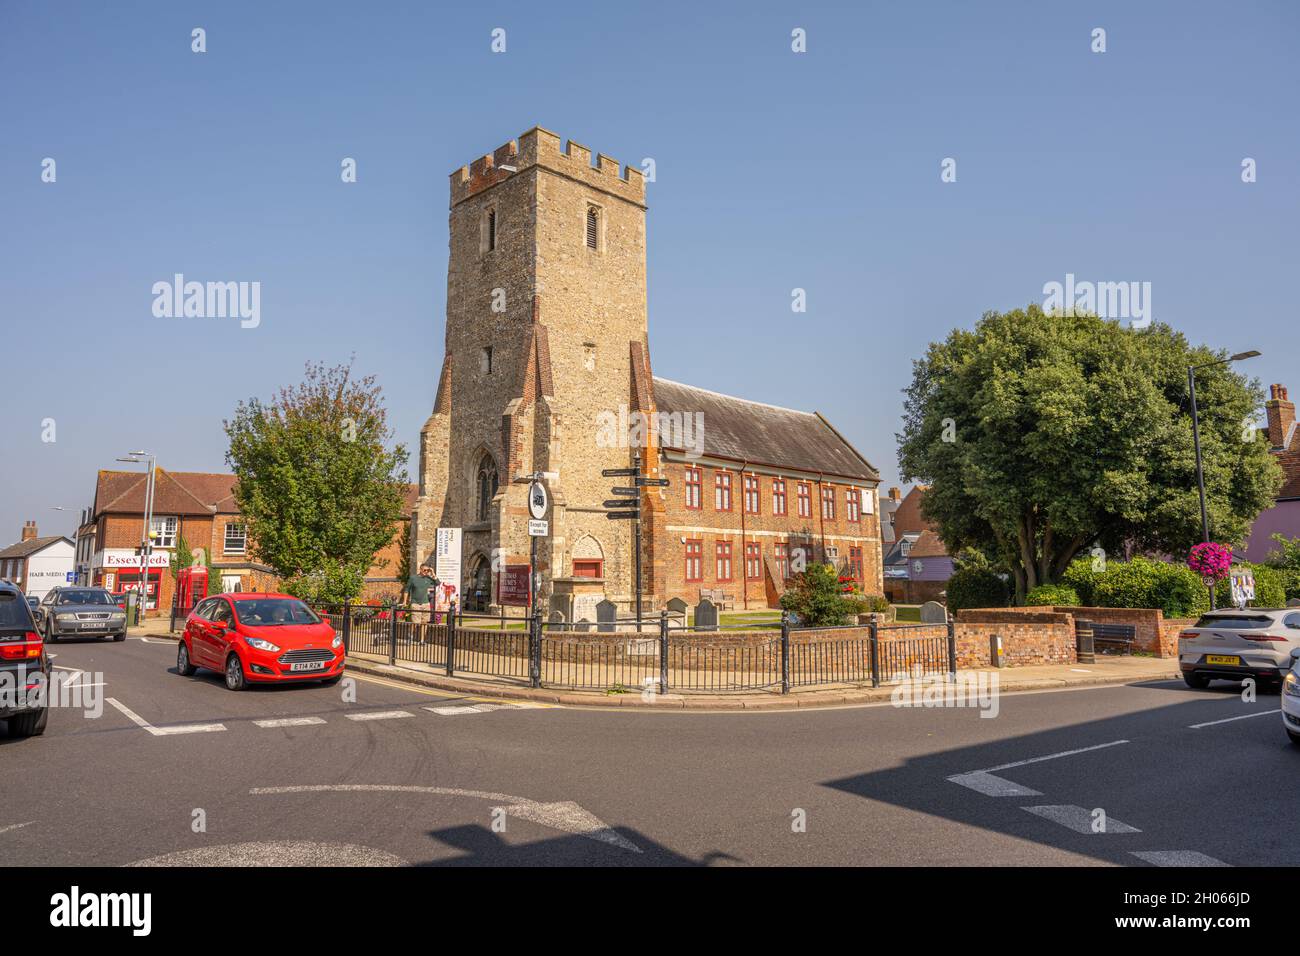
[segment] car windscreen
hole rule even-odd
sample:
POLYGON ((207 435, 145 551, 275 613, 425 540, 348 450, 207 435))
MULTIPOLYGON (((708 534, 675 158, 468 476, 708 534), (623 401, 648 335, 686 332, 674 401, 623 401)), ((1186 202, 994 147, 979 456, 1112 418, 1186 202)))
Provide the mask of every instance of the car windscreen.
POLYGON ((58 605, 106 605, 114 603, 106 591, 85 590, 61 591, 57 601, 58 605))
POLYGON ((21 596, 13 592, 5 591, 0 591, 0 627, 31 629, 32 623, 28 607, 21 596))
POLYGON ((1272 623, 1272 619, 1266 616, 1258 615, 1247 616, 1237 615, 1216 615, 1210 614, 1200 618, 1195 626, 1199 628, 1228 629, 1255 629, 1269 627, 1272 623))
POLYGON ((320 618, 300 600, 269 598, 271 599, 249 599, 235 602, 236 613, 240 623, 249 626, 274 626, 292 624, 313 624, 320 623, 320 618))

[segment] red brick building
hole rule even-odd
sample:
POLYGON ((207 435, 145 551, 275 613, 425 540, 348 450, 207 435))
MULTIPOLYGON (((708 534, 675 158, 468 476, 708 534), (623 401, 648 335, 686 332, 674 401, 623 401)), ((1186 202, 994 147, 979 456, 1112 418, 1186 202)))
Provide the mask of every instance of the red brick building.
MULTIPOLYGON (((233 496, 235 476, 227 474, 176 472, 156 469, 152 526, 155 549, 147 572, 150 609, 169 609, 174 594, 174 580, 169 572, 170 558, 182 538, 192 552, 208 554, 221 579, 221 587, 228 591, 276 590, 280 582, 270 568, 253 560, 246 527, 233 496)), ((114 591, 139 589, 141 575, 139 549, 143 530, 146 478, 145 473, 103 470, 98 473, 94 501, 77 533, 78 580, 114 591)), ((378 553, 366 580, 365 596, 397 596, 401 586, 397 579, 401 528, 414 505, 415 487, 408 488, 407 517, 397 524, 392 542, 378 553)))
POLYGON ((1245 552, 1246 559, 1255 562, 1263 561, 1278 548, 1273 535, 1280 534, 1287 538, 1300 538, 1300 431, 1297 427, 1294 403, 1289 400, 1287 388, 1280 384, 1272 384, 1269 398, 1265 405, 1268 426, 1262 431, 1272 453, 1284 471, 1284 481, 1273 506, 1260 514, 1252 526, 1245 552))

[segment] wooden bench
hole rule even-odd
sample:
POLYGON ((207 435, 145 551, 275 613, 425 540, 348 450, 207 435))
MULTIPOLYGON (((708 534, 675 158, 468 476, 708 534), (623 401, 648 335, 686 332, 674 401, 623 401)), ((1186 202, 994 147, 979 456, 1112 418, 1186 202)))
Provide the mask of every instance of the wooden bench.
POLYGON ((734 607, 734 595, 727 593, 722 589, 708 589, 700 588, 700 600, 710 600, 720 611, 725 610, 732 610, 734 607))
POLYGON ((1120 648, 1120 654, 1132 654, 1136 638, 1136 627, 1132 625, 1092 623, 1094 647, 1100 652, 1102 644, 1120 648))

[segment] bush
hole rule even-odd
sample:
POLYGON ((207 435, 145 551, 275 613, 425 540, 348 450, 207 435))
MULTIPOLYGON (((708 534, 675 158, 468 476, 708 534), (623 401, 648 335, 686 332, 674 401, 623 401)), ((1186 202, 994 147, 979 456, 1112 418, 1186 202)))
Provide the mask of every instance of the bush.
POLYGON ((955 615, 957 611, 968 608, 985 608, 1006 607, 1009 603, 1009 591, 1007 581, 989 566, 976 563, 966 563, 960 565, 947 582, 946 601, 949 612, 955 615))
POLYGON ((795 576, 791 585, 781 596, 780 604, 783 609, 797 615, 800 625, 812 627, 842 625, 854 620, 859 613, 866 613, 868 599, 860 593, 844 591, 842 583, 833 566, 826 564, 814 564, 795 576))
POLYGON ((872 613, 883 614, 889 611, 890 605, 887 599, 882 595, 866 595, 863 599, 865 603, 863 613, 872 613))
POLYGON ((1025 606, 1076 606, 1080 604, 1080 597, 1075 589, 1066 584, 1051 584, 1039 585, 1031 589, 1026 596, 1025 606))
POLYGON ((1178 618, 1196 616, 1209 609, 1209 590, 1194 571, 1183 565, 1162 562, 1142 557, 1136 557, 1127 562, 1110 561, 1103 573, 1093 575, 1092 604, 1102 607, 1133 608, 1159 608, 1166 616, 1178 618))
POLYGON ((1099 573, 1093 570, 1091 558, 1079 558, 1072 562, 1060 579, 1060 584, 1071 589, 1077 594, 1079 606, 1096 606, 1094 591, 1095 583, 1099 573))
POLYGON ((1300 600, 1300 569, 1291 569, 1281 569, 1278 571, 1283 585, 1285 597, 1289 600, 1300 600))

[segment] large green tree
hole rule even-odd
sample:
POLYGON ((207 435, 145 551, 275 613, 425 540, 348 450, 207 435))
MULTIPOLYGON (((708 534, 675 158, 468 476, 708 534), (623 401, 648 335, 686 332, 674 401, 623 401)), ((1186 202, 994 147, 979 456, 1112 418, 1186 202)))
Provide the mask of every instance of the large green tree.
POLYGON ((251 553, 285 579, 286 590, 307 598, 336 602, 356 595, 376 552, 391 542, 405 502, 407 449, 392 441, 381 390, 372 376, 355 378, 350 363, 326 369, 322 363, 308 363, 302 383, 281 389, 269 404, 255 398, 238 405, 234 417, 224 425, 230 442, 226 458, 238 479, 234 496, 247 523, 251 553))
MULTIPOLYGON (((1049 314, 1033 304, 1024 310, 985 314, 973 330, 957 329, 914 364, 898 441, 901 477, 930 485, 922 506, 950 550, 977 547, 1010 569, 1019 601, 1034 586, 1056 582, 1076 555, 1097 543, 1110 554, 1138 549, 1181 555, 1202 538, 1186 368, 1225 357, 1202 346, 1190 347, 1183 335, 1160 323, 1138 330, 1093 316, 1049 314)), ((1198 370, 1196 380, 1206 491, 1213 539, 1239 543, 1255 516, 1272 502, 1282 475, 1251 423, 1264 397, 1258 383, 1247 382, 1227 364, 1198 370)))

